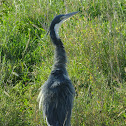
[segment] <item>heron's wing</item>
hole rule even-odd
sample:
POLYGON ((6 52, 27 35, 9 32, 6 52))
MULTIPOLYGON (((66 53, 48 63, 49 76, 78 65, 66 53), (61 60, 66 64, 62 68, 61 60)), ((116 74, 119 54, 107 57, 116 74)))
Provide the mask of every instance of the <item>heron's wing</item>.
POLYGON ((72 93, 70 91, 69 87, 67 83, 70 83, 68 82, 64 80, 65 81, 55 81, 51 88, 52 93, 53 92, 50 97, 50 100, 48 102, 44 102, 46 103, 44 106, 45 114, 48 124, 55 126, 62 126, 69 120, 70 120, 71 111, 73 99, 72 93))

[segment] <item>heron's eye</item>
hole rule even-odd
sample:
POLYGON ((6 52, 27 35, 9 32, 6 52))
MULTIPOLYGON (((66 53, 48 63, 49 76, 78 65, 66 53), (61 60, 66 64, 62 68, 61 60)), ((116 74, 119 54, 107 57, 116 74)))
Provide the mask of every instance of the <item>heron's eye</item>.
POLYGON ((64 16, 63 16, 59 19, 62 20, 64 19, 64 16))

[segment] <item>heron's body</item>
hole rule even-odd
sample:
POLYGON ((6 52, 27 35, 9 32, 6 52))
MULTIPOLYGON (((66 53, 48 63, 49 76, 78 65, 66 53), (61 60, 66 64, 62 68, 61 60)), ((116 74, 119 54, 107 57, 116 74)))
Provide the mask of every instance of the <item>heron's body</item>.
MULTIPOLYGON (((72 108, 75 92, 75 91, 70 79, 69 80, 68 74, 66 68, 66 61, 67 63, 66 54, 61 40, 59 37, 58 33, 59 27, 64 20, 64 19, 61 20, 62 16, 63 17, 67 15, 59 15, 54 18, 50 26, 50 36, 54 45, 55 45, 55 58, 53 68, 51 73, 48 79, 41 88, 41 89, 39 96, 38 95, 39 105, 40 109, 42 105, 42 108, 44 116, 46 119, 48 126, 70 126, 70 121, 72 108)), ((70 13, 71 14, 70 16, 67 14, 69 17, 76 13, 78 12, 76 12, 72 13, 74 14, 70 13)))

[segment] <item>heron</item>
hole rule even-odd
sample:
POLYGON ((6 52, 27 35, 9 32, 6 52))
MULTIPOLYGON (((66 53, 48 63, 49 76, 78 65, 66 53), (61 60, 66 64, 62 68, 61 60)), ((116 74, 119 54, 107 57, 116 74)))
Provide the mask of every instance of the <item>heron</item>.
POLYGON ((62 42, 59 36, 59 29, 62 23, 72 16, 78 13, 79 12, 71 12, 73 13, 64 14, 56 16, 52 21, 49 29, 50 35, 50 37, 55 47, 54 60, 54 64, 52 68, 52 70, 47 80, 41 87, 39 95, 38 94, 39 109, 43 111, 43 115, 46 120, 48 126, 69 126, 72 124, 70 123, 72 110, 74 97, 75 95, 75 90, 69 77, 66 68, 67 59, 66 54, 63 43, 62 42))

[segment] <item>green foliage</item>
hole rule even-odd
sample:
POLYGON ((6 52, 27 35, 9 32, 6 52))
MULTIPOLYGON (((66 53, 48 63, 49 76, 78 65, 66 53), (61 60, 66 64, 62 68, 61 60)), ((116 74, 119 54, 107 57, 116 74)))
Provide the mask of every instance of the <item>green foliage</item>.
POLYGON ((40 125, 47 125, 38 109, 38 104, 36 101, 39 91, 40 86, 45 82, 49 75, 53 62, 53 47, 48 36, 46 36, 50 23, 54 16, 58 14, 71 12, 79 10, 81 12, 62 25, 60 31, 60 35, 65 47, 68 57, 68 72, 76 90, 76 94, 71 122, 72 126, 116 126, 120 125, 122 126, 126 125, 126 51, 126 25, 125 21, 126 13, 126 4, 125 0, 87 0, 83 1, 69 0, 62 1, 56 0, 28 0, 30 1, 22 0, 1 0, 0 3, 0 95, 0 126, 15 126, 29 125, 33 126, 40 125))

